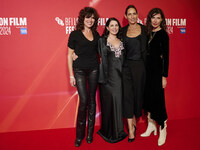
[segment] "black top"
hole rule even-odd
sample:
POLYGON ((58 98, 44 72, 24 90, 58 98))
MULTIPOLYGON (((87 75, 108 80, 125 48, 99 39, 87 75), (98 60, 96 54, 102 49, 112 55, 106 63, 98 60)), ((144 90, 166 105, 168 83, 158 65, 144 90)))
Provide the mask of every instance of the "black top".
POLYGON ((142 60, 141 51, 141 45, 140 47, 141 39, 141 35, 136 36, 138 37, 130 37, 126 36, 125 41, 125 47, 126 45, 125 49, 127 50, 126 53, 127 51, 126 55, 126 59, 131 60, 142 60))
MULTIPOLYGON (((141 36, 140 34, 141 38, 140 47, 141 53, 141 57, 145 64, 146 66, 146 62, 147 46, 147 36, 145 26, 142 26, 144 25, 138 23, 141 27, 141 36)), ((126 41, 126 36, 129 25, 126 26, 121 29, 121 30, 123 37, 123 41, 125 49, 125 58, 126 58, 127 53, 126 44, 125 39, 126 41)), ((124 61, 123 66, 127 66, 126 59, 125 59, 125 63, 124 61)))
POLYGON ((93 41, 88 40, 81 31, 76 30, 72 32, 71 33, 69 37, 68 43, 68 47, 74 50, 76 55, 79 57, 74 61, 73 62, 73 68, 87 69, 94 68, 98 68, 99 63, 98 60, 98 55, 97 57, 98 51, 98 40, 100 36, 99 36, 98 32, 94 33, 93 34, 93 41))
MULTIPOLYGON (((162 63, 161 66, 161 72, 162 76, 167 77, 168 77, 169 58, 169 37, 166 31, 162 29, 156 32, 152 32, 152 37, 154 37, 150 40, 147 41, 149 41, 148 48, 148 55, 147 55, 149 60, 148 64, 151 65, 156 66, 156 64, 160 65, 160 61, 162 63)), ((154 68, 157 70, 158 68, 159 67, 154 68)), ((150 39, 149 37, 148 39, 150 39)))

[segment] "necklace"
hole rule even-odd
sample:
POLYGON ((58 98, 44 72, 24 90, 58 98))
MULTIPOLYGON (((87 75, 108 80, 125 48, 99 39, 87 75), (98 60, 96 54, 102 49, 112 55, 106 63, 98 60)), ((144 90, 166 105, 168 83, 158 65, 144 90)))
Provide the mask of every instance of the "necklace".
POLYGON ((158 32, 155 32, 152 36, 152 32, 150 33, 150 37, 148 43, 149 45, 150 43, 156 34, 158 32))

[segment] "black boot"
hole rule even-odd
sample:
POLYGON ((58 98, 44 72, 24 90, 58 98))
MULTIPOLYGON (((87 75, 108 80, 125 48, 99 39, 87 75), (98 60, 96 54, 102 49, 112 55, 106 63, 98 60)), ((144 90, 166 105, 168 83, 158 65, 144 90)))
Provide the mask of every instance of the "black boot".
POLYGON ((88 108, 88 124, 87 133, 87 137, 86 139, 87 143, 90 143, 88 144, 92 143, 93 139, 93 135, 95 122, 96 108, 96 103, 95 101, 91 101, 88 108))
POLYGON ((81 145, 82 140, 80 139, 76 139, 75 142, 75 146, 78 147, 81 145))
POLYGON ((78 114, 77 118, 76 131, 76 135, 75 146, 79 147, 81 144, 81 143, 85 136, 86 120, 86 111, 82 109, 80 104, 79 106, 78 114))

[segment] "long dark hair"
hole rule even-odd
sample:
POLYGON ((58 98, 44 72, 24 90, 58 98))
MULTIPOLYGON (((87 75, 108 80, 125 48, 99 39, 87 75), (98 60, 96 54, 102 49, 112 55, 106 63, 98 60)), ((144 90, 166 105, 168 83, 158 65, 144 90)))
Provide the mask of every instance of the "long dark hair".
POLYGON ((156 15, 159 14, 161 15, 162 21, 160 25, 161 28, 165 30, 167 29, 165 17, 163 11, 159 8, 154 8, 152 9, 151 9, 149 13, 148 13, 146 26, 147 28, 147 33, 150 34, 151 33, 153 28, 151 22, 151 18, 156 15))
POLYGON ((109 30, 108 32, 107 28, 109 25, 111 21, 116 21, 117 22, 119 26, 119 30, 117 34, 117 38, 121 40, 122 36, 121 31, 121 26, 119 21, 117 21, 119 20, 113 17, 111 18, 109 18, 106 23, 103 35, 101 36, 105 36, 107 38, 109 34, 109 30))
POLYGON ((84 19, 87 18, 92 17, 90 16, 94 15, 95 20, 94 24, 91 28, 92 31, 95 32, 96 32, 98 23, 99 16, 96 10, 97 9, 95 9, 91 7, 84 7, 84 8, 80 10, 78 18, 78 21, 76 26, 76 30, 80 30, 80 31, 84 30, 84 19))

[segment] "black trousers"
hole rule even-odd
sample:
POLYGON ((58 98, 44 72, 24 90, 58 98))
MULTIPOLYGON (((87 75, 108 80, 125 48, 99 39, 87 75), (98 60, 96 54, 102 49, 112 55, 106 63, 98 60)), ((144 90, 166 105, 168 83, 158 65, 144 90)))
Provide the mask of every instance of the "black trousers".
POLYGON ((86 121, 87 111, 88 113, 88 124, 87 135, 88 137, 92 137, 93 135, 95 122, 96 106, 96 93, 98 80, 99 74, 99 70, 97 69, 82 69, 74 68, 74 73, 76 81, 76 85, 80 101, 78 111, 77 121, 76 128, 76 138, 82 140, 85 136, 86 121))
POLYGON ((130 60, 128 60, 126 61, 127 65, 126 67, 123 67, 123 116, 126 118, 133 118, 134 114, 136 118, 140 117, 142 114, 142 109, 144 98, 145 77, 145 66, 143 60, 134 61, 130 60))

